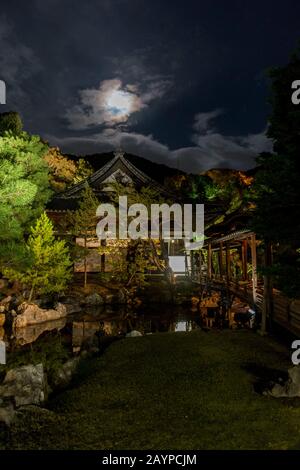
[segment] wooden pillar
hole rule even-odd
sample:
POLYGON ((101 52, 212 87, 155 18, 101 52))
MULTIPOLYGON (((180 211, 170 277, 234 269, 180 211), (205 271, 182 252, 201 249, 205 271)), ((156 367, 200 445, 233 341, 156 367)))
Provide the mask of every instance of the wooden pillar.
POLYGON ((223 243, 221 242, 220 241, 219 258, 219 263, 220 277, 222 280, 224 272, 223 261, 223 243))
POLYGON ((208 265, 207 269, 208 279, 210 280, 212 276, 212 250, 211 243, 208 243, 208 265))
POLYGON ((185 257, 185 273, 187 277, 189 277, 189 273, 188 260, 187 252, 185 251, 184 255, 185 257))
POLYGON ((242 241, 242 278, 245 282, 247 279, 247 239, 246 239, 242 241))
POLYGON ((200 249, 199 254, 199 269, 198 278, 201 285, 202 279, 202 252, 200 249))
POLYGON ((227 241, 225 246, 226 250, 226 281, 229 282, 231 278, 230 261, 230 251, 229 244, 227 241))
MULTIPOLYGON (((105 254, 101 254, 101 271, 102 273, 105 272, 105 254)), ((106 241, 105 240, 101 240, 101 246, 105 246, 106 245, 106 241)))
POLYGON ((256 238, 255 234, 251 234, 251 253, 252 273, 252 286, 253 300, 253 304, 254 308, 256 306, 257 298, 257 255, 256 242, 256 238))
POLYGON ((193 280, 195 277, 195 269, 194 262, 195 264, 194 255, 194 251, 192 251, 194 250, 190 251, 190 260, 191 272, 191 276, 193 280))
MULTIPOLYGON (((272 282, 270 274, 267 273, 263 276, 264 282, 263 305, 262 316, 261 333, 264 334, 267 328, 267 321, 270 330, 272 326, 272 319, 273 299, 273 295, 272 282)), ((265 246, 264 259, 264 265, 266 269, 272 265, 272 247, 270 242, 266 242, 265 246)))

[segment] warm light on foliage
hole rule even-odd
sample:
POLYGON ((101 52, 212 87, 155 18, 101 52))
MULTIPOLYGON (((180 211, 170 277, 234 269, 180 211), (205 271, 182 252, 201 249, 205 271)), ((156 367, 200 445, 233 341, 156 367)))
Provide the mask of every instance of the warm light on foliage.
POLYGON ((30 291, 28 296, 30 301, 35 295, 58 293, 63 291, 66 287, 72 276, 70 269, 72 264, 66 244, 64 240, 58 240, 54 238, 53 225, 47 216, 44 212, 31 230, 31 234, 28 241, 25 246, 28 265, 22 269, 18 269, 8 268, 4 269, 4 273, 7 278, 12 280, 16 280, 23 284, 30 291))

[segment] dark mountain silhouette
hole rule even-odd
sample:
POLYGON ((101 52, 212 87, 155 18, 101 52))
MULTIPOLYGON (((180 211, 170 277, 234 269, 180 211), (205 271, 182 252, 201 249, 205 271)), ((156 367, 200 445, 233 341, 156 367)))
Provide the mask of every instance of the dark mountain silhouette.
MULTIPOLYGON (((163 185, 165 178, 174 176, 180 174, 185 174, 183 171, 169 167, 163 164, 155 163, 142 157, 127 153, 124 154, 126 159, 140 170, 147 174, 147 175, 163 185)), ((94 154, 81 157, 75 155, 67 154, 66 156, 74 161, 79 160, 77 159, 82 158, 90 164, 95 171, 96 171, 105 165, 109 161, 114 158, 114 152, 107 152, 109 153, 94 154)))

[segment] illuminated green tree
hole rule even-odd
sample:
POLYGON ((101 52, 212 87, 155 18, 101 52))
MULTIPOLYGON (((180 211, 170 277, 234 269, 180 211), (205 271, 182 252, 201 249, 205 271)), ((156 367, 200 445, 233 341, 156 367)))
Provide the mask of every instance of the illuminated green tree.
POLYGON ((31 136, 24 132, 18 135, 7 133, 0 139, 0 263, 10 261, 14 255, 16 244, 23 241, 24 234, 28 233, 31 226, 44 209, 45 205, 51 194, 49 187, 48 174, 48 169, 43 157, 47 148, 37 136, 31 136))
POLYGON ((88 238, 96 235, 96 212, 99 202, 92 189, 87 185, 84 190, 77 210, 68 214, 68 223, 71 231, 77 238, 83 238, 83 247, 76 246, 77 250, 77 256, 84 259, 84 288, 87 284, 87 257, 88 253, 87 242, 88 238))
POLYGON ((29 289, 29 302, 37 295, 59 293, 65 289, 72 276, 71 269, 72 264, 66 244, 64 240, 55 239, 53 228, 53 224, 44 212, 31 230, 31 234, 25 246, 27 265, 20 269, 8 268, 3 269, 5 276, 11 280, 16 280, 20 282, 29 289))

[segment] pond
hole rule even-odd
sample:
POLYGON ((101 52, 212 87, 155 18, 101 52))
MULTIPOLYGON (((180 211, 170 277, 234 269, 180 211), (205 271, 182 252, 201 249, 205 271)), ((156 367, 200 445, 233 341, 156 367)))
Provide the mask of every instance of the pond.
POLYGON ((31 350, 40 343, 46 342, 50 347, 52 341, 56 343, 58 337, 70 354, 77 354, 84 350, 86 344, 94 338, 110 339, 124 337, 128 333, 135 330, 144 335, 162 332, 184 332, 199 328, 200 324, 199 312, 193 312, 191 308, 180 306, 152 305, 148 307, 142 306, 133 312, 121 306, 110 306, 85 309, 78 313, 56 320, 16 329, 17 330, 6 329, 3 338, 6 344, 8 360, 11 353, 16 353, 20 354, 22 350, 31 350))

